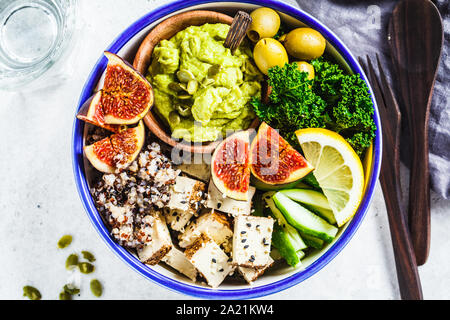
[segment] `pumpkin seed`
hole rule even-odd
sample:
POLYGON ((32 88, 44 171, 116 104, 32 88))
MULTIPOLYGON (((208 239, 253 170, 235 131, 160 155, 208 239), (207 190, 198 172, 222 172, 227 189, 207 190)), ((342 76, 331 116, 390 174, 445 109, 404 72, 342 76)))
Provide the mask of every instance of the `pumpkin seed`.
POLYGON ((188 70, 183 70, 185 69, 178 71, 176 75, 179 80, 180 81, 186 83, 192 80, 196 80, 195 76, 188 70))
POLYGON ((175 111, 173 111, 169 113, 169 120, 170 124, 175 125, 179 124, 181 120, 179 114, 175 111))
POLYGON ((219 73, 221 69, 221 66, 218 64, 216 64, 212 66, 208 69, 208 77, 213 77, 219 73))
POLYGON ((63 287, 63 291, 67 293, 68 294, 73 295, 78 294, 80 293, 80 289, 73 286, 74 285, 69 285, 67 284, 63 287))
POLYGON ((183 117, 188 117, 192 115, 191 108, 189 106, 183 105, 176 105, 176 107, 175 107, 179 115, 181 115, 183 117))
POLYGON ((41 298, 41 294, 38 289, 35 288, 31 286, 24 286, 23 289, 23 296, 27 297, 31 300, 40 300, 41 298))
POLYGON ((66 260, 66 268, 67 270, 71 270, 72 269, 78 265, 78 256, 75 254, 70 254, 66 260))
POLYGON ((84 259, 89 260, 87 261, 92 262, 96 261, 96 260, 95 256, 91 253, 87 251, 83 251, 81 252, 82 254, 84 259))
POLYGON ((59 295, 59 300, 72 300, 72 295, 63 290, 59 295))
POLYGON ((84 274, 88 274, 94 272, 95 268, 91 263, 87 262, 82 262, 78 264, 78 265, 80 272, 84 274))
POLYGON ((178 95, 177 98, 181 100, 187 100, 192 98, 192 96, 187 94, 182 94, 184 95, 178 95))
POLYGON ((91 290, 94 295, 94 296, 99 297, 102 295, 103 289, 101 284, 97 279, 93 279, 92 281, 91 279, 90 286, 91 290))
POLYGON ((204 78, 201 84, 205 87, 206 87, 215 83, 215 80, 211 78, 204 78))
POLYGON ((58 242, 58 248, 62 249, 65 248, 71 244, 72 240, 72 236, 70 235, 64 235, 58 242))
POLYGON ((168 87, 169 89, 174 91, 178 93, 178 92, 182 92, 186 90, 185 89, 180 83, 174 82, 170 82, 172 83, 169 83, 168 87))
POLYGON ((187 83, 187 87, 186 91, 191 95, 192 95, 197 91, 198 87, 198 82, 195 80, 191 80, 187 83))

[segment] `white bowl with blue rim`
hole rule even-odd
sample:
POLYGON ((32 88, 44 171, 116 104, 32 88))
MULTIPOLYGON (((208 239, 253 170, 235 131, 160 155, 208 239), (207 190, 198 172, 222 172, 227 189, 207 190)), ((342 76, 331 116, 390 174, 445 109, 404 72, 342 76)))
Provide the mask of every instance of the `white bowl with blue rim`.
MULTIPOLYGON (((359 227, 366 214, 372 199, 380 170, 382 146, 380 120, 374 98, 374 120, 377 127, 376 137, 373 144, 373 151, 369 160, 369 176, 365 195, 355 216, 339 232, 335 240, 316 253, 311 254, 302 260, 301 268, 281 267, 268 271, 251 285, 233 282, 229 283, 225 282, 216 290, 200 283, 195 283, 172 269, 163 265, 149 266, 140 262, 136 255, 120 246, 114 241, 95 206, 89 191, 89 183, 87 167, 83 154, 85 123, 75 118, 72 140, 74 176, 79 194, 88 216, 96 230, 111 250, 133 269, 146 278, 171 290, 189 295, 203 298, 220 299, 246 299, 260 297, 278 292, 298 284, 315 274, 329 263, 348 243, 359 227)), ((347 72, 358 73, 368 83, 367 78, 358 62, 345 45, 336 35, 321 22, 307 13, 282 2, 270 0, 218 1, 202 0, 186 1, 182 0, 173 2, 158 8, 142 17, 118 36, 106 50, 117 54, 132 63, 136 51, 142 41, 151 29, 166 18, 182 12, 199 9, 217 11, 233 16, 239 10, 250 12, 260 6, 269 7, 279 12, 283 22, 291 27, 308 26, 320 32, 327 39, 327 52, 333 56, 347 72)), ((78 110, 95 90, 106 69, 107 59, 102 56, 95 65, 83 88, 78 105, 78 110)))

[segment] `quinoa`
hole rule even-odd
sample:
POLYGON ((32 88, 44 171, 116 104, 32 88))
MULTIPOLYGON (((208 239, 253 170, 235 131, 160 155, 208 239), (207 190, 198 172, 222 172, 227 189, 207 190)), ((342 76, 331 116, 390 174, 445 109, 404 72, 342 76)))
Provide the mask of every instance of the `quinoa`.
POLYGON ((153 213, 166 206, 170 199, 170 188, 175 182, 176 177, 180 174, 180 170, 175 170, 171 162, 161 151, 160 144, 153 142, 143 149, 136 160, 127 167, 119 167, 114 174, 103 174, 90 190, 97 208, 111 228, 111 235, 123 246, 129 248, 141 248, 152 240, 151 233, 153 213))

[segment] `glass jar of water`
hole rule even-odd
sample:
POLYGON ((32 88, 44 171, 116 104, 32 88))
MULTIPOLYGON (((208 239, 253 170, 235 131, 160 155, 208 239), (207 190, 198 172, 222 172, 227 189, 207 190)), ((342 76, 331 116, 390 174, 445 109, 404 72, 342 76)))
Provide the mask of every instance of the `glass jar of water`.
POLYGON ((0 90, 14 91, 53 85, 64 79, 64 73, 61 67, 57 70, 56 62, 63 58, 71 44, 75 27, 76 5, 76 0, 0 0, 0 90))

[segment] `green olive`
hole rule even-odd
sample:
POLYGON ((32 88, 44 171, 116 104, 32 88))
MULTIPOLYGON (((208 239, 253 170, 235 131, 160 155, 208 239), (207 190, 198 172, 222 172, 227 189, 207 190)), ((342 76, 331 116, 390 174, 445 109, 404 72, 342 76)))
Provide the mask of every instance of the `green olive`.
POLYGON ((305 60, 311 60, 322 56, 325 50, 326 46, 326 41, 324 37, 317 31, 313 29, 309 28, 297 28, 288 33, 284 41, 284 45, 288 53, 292 56, 298 59, 305 60))
POLYGON ((283 66, 289 62, 288 56, 286 51, 282 44, 278 41, 274 39, 270 38, 264 38, 259 41, 255 46, 253 54, 254 54, 254 59, 256 64, 262 73, 267 75, 269 69, 275 66, 283 66))
POLYGON ((277 33, 280 27, 280 18, 277 12, 272 9, 263 7, 255 10, 250 14, 252 22, 247 32, 247 35, 251 41, 256 42, 263 38, 270 38, 274 37, 277 33))
POLYGON ((315 76, 315 71, 313 66, 307 62, 303 61, 296 61, 295 63, 297 64, 298 68, 299 71, 308 73, 307 81, 308 80, 313 80, 315 76))

